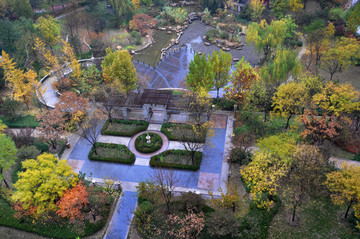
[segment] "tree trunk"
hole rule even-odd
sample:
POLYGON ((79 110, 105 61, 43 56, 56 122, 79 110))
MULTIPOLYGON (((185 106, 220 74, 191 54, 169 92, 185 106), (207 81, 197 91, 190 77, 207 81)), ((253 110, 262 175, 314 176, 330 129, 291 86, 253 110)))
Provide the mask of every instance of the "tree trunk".
POLYGON ((292 114, 290 114, 287 120, 287 123, 285 129, 288 129, 289 125, 290 118, 292 117, 292 114))
POLYGON ((296 207, 295 204, 293 208, 292 221, 296 220, 295 219, 296 211, 296 207))
POLYGON ((347 208, 344 218, 347 218, 349 211, 352 205, 352 202, 350 202, 347 208))
POLYGON ((96 146, 97 145, 93 144, 94 150, 95 155, 98 155, 96 146))
POLYGON ((195 163, 195 155, 196 151, 191 151, 191 157, 192 165, 195 165, 196 161, 195 163))
POLYGON ((9 188, 9 186, 6 180, 4 178, 3 181, 4 182, 6 187, 9 188))
POLYGON ((236 208, 235 202, 232 202, 232 209, 234 213, 236 208))
POLYGON ((330 81, 332 81, 334 73, 331 72, 330 75, 330 81))
POLYGON ((217 99, 219 99, 219 88, 217 88, 217 99))
POLYGON ((50 140, 52 145, 53 149, 56 149, 56 145, 54 140, 50 140))

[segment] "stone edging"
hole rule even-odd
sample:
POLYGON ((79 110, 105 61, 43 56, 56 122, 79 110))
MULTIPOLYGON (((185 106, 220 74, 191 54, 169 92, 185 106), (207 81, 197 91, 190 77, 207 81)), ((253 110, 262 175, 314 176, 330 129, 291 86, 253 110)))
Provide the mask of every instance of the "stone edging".
POLYGON ((146 130, 148 131, 143 131, 138 133, 131 138, 129 143, 128 147, 131 152, 135 154, 135 156, 143 158, 150 158, 153 156, 165 151, 168 147, 170 143, 170 142, 166 136, 166 135, 159 131, 151 130, 146 130), (146 132, 158 134, 161 138, 163 140, 163 144, 161 148, 158 150, 152 153, 147 154, 137 151, 135 147, 135 141, 137 137, 145 133, 147 133, 146 132))

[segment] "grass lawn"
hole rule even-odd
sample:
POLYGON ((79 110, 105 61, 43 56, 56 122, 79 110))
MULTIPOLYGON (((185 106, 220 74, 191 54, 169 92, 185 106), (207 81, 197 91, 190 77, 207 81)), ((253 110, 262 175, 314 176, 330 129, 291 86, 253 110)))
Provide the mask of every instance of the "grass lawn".
POLYGON ((97 154, 95 154, 95 149, 93 146, 88 156, 90 160, 102 161, 115 162, 121 163, 132 164, 135 162, 135 155, 124 145, 119 144, 101 143, 96 143, 96 150, 97 154))
POLYGON ((300 226, 297 227, 289 225, 285 220, 285 215, 288 215, 289 211, 282 207, 279 212, 274 218, 269 230, 269 238, 282 238, 286 239, 291 238, 295 239, 312 238, 341 238, 345 239, 356 238, 360 238, 360 233, 346 221, 339 217, 345 212, 345 207, 339 207, 334 205, 329 198, 312 198, 310 204, 304 207, 303 211, 299 211, 298 215, 300 219, 300 226))
POLYGON ((0 120, 2 120, 4 124, 8 126, 10 128, 27 128, 25 127, 36 128, 38 125, 38 121, 36 121, 36 118, 32 115, 28 115, 19 117, 13 120, 6 119, 3 115, 0 115, 0 120))
POLYGON ((146 138, 148 134, 146 133, 144 133, 137 137, 135 141, 135 147, 137 151, 144 153, 150 153, 154 152, 158 150, 162 147, 163 143, 161 136, 155 133, 149 133, 150 139, 150 143, 147 143, 147 139, 146 138))
POLYGON ((200 167, 201 162, 202 158, 202 152, 196 152, 194 158, 195 156, 195 165, 192 164, 191 156, 189 152, 184 150, 168 150, 166 151, 161 153, 152 157, 151 156, 150 164, 151 166, 155 166, 173 168, 183 169, 198 170, 200 167))
POLYGON ((136 120, 121 120, 113 119, 111 123, 108 119, 105 123, 101 131, 102 135, 126 136, 131 137, 137 133, 141 131, 142 131, 146 130, 148 126, 148 122, 144 121, 136 120))
MULTIPOLYGON (((191 125, 174 123, 164 123, 163 125, 162 123, 161 132, 163 133, 171 140, 177 141, 181 141, 181 136, 184 135, 192 135, 192 133, 184 133, 184 131, 193 131, 192 127, 191 125)), ((206 135, 206 134, 201 137, 198 137, 194 138, 189 142, 198 142, 205 143, 206 135)))

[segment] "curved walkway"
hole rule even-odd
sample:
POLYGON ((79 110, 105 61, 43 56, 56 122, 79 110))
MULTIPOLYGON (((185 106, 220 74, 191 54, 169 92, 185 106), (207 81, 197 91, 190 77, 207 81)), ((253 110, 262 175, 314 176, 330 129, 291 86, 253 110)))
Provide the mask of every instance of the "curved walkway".
POLYGON ((149 131, 144 131, 140 132, 133 136, 128 145, 129 150, 134 153, 136 157, 146 158, 148 159, 152 157, 153 156, 165 151, 168 147, 169 145, 169 141, 165 134, 161 133, 160 131, 148 130, 149 131), (142 153, 135 149, 135 142, 138 137, 143 134, 148 132, 158 134, 161 138, 163 142, 163 143, 162 147, 158 150, 152 153, 147 153, 149 154, 142 153))

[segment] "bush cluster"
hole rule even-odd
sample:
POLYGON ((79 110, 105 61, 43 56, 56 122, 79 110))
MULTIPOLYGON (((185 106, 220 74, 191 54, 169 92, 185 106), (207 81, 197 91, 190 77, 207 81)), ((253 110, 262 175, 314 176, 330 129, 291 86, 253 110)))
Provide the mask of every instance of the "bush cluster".
POLYGON ((137 127, 130 131, 111 131, 107 129, 110 123, 108 119, 102 127, 101 134, 106 135, 120 136, 131 137, 135 135, 137 133, 143 131, 147 129, 149 123, 145 121, 139 120, 123 120, 113 119, 112 122, 115 123, 126 125, 136 125, 137 127))
POLYGON ((94 145, 92 148, 89 153, 88 158, 91 160, 102 161, 115 162, 127 164, 133 164, 135 161, 135 155, 124 145, 119 144, 103 143, 99 143, 98 141, 95 145, 97 149, 102 148, 112 149, 116 149, 119 153, 118 155, 114 155, 108 154, 110 155, 95 155, 95 150, 94 145), (125 157, 118 156, 121 155, 123 156, 126 155, 125 157))
POLYGON ((151 142, 149 145, 147 142, 147 138, 146 140, 147 133, 144 133, 136 138, 135 142, 135 146, 136 150, 142 153, 150 153, 154 152, 158 150, 162 147, 163 143, 162 139, 158 134, 154 133, 149 133, 149 135, 151 138, 151 142))
POLYGON ((195 152, 196 165, 187 165, 174 163, 170 163, 166 162, 165 158, 167 155, 174 154, 179 155, 184 155, 184 157, 190 157, 191 154, 192 153, 184 150, 168 150, 156 155, 151 157, 150 164, 150 166, 157 167, 173 168, 180 169, 195 170, 199 170, 201 164, 202 156, 202 152, 195 152))

